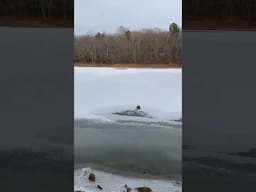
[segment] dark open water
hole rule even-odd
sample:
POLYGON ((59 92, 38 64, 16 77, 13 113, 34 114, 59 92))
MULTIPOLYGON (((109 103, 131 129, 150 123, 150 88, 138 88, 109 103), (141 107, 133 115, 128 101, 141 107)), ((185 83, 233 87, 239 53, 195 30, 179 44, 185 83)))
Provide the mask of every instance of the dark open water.
POLYGON ((146 177, 166 178, 172 178, 181 179, 181 125, 177 126, 162 127, 155 125, 140 125, 132 123, 103 123, 88 121, 76 121, 75 126, 75 157, 76 167, 87 166, 89 165, 98 169, 106 169, 124 174, 128 174, 146 177))

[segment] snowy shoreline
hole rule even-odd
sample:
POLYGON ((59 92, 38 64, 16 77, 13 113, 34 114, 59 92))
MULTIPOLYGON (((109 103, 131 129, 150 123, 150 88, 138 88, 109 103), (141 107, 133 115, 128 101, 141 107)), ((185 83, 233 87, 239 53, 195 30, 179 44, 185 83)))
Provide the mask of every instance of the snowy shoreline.
POLYGON ((82 168, 74 170, 74 185, 75 183, 74 189, 75 191, 92 192, 102 191, 111 192, 122 192, 126 190, 126 186, 132 189, 130 192, 137 191, 136 188, 141 187, 146 187, 150 188, 154 192, 179 192, 183 191, 181 186, 182 184, 180 181, 170 180, 151 179, 147 178, 140 178, 128 176, 124 176, 107 172, 99 171, 100 170, 95 170, 89 167, 82 168), (95 182, 93 182, 88 179, 91 172, 96 176, 95 182), (100 189, 96 186, 99 186, 103 189, 100 189))

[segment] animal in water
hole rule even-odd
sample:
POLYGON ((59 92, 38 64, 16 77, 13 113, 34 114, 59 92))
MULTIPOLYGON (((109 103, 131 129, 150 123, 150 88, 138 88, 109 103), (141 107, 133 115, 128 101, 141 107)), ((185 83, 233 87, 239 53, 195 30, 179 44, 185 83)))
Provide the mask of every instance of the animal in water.
POLYGON ((137 111, 141 109, 141 106, 139 105, 137 105, 136 108, 137 111))

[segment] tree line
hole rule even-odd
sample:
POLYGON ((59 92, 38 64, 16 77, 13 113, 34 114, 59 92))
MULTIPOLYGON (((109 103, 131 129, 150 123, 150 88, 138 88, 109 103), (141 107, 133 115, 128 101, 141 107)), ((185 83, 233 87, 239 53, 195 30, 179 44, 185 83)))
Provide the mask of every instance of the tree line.
POLYGON ((256 1, 254 0, 206 0, 184 0, 183 3, 183 14, 184 22, 191 20, 205 20, 203 19, 212 20, 218 20, 222 22, 230 22, 230 23, 238 21, 243 21, 249 23, 255 22, 256 20, 256 1))
POLYGON ((97 34, 93 35, 87 35, 79 36, 75 37, 74 43, 75 55, 75 63, 113 64, 131 63, 146 64, 163 64, 174 63, 181 64, 181 32, 177 25, 173 23, 170 27, 170 31, 163 31, 159 29, 146 29, 139 31, 131 31, 124 27, 120 27, 117 33, 113 34, 106 34, 98 32, 97 34))
POLYGON ((51 19, 73 19, 74 7, 74 1, 72 0, 1 0, 0 3, 0 17, 5 18, 11 18, 9 17, 22 19, 23 18, 30 18, 51 19))

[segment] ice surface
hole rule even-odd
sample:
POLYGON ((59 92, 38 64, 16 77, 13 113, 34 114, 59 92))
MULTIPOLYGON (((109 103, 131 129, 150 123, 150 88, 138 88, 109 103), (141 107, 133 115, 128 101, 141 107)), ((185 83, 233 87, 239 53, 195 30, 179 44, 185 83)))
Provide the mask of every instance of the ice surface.
MULTIPOLYGON (((181 81, 182 75, 180 69, 136 69, 94 68, 83 68, 75 67, 75 97, 76 141, 76 158, 81 162, 93 162, 101 165, 100 159, 106 161, 106 167, 110 161, 114 168, 120 167, 126 170, 127 161, 135 162, 137 167, 149 170, 158 171, 162 168, 167 169, 163 161, 175 166, 175 170, 171 167, 166 166, 176 174, 178 172, 180 159, 180 138, 181 130, 176 128, 182 126, 170 126, 169 123, 181 123, 174 121, 182 118, 182 96, 181 81), (149 162, 145 163, 144 156, 156 156, 149 162), (152 167, 155 161, 162 164, 158 167, 152 167), (122 147, 122 153, 124 160, 119 159, 120 151, 122 147), (141 109, 136 112, 136 105, 140 105, 141 109), (159 127, 166 127, 171 129, 164 129, 158 130, 159 127), (145 139, 140 139, 142 134, 145 139), (161 137, 161 142, 157 139, 161 137), (86 138, 87 134, 91 136, 86 138), (142 124, 139 128, 138 124, 142 124), (106 153, 108 157, 106 160, 106 153)), ((181 192, 181 183, 173 180, 159 180, 151 178, 140 178, 128 176, 125 174, 120 175, 88 168, 75 170, 75 190, 87 192, 105 191, 108 192, 120 192, 125 191, 125 184, 133 189, 144 186, 149 187, 155 192, 181 192), (96 183, 88 181, 88 173, 92 171, 96 176, 96 183), (103 186, 103 190, 97 189, 97 185, 103 186)))
POLYGON ((84 118, 97 119, 105 121, 132 120, 138 119, 145 122, 146 118, 141 117, 123 116, 115 114, 129 110, 135 110, 136 106, 140 105, 142 111, 148 114, 148 117, 154 117, 152 118, 147 118, 147 121, 151 121, 176 120, 181 118, 182 98, 181 80, 182 76, 180 69, 129 69, 101 68, 87 68, 75 67, 75 119, 84 118))

